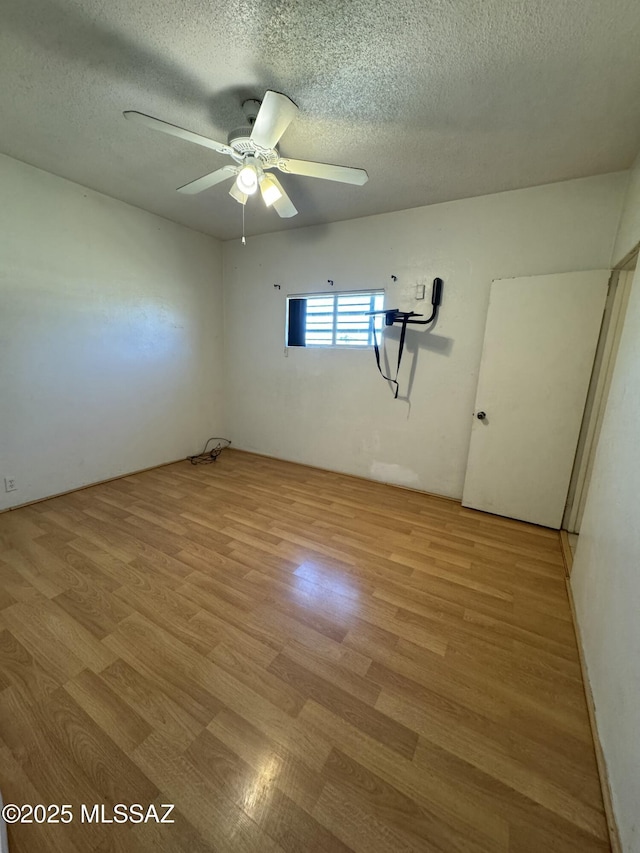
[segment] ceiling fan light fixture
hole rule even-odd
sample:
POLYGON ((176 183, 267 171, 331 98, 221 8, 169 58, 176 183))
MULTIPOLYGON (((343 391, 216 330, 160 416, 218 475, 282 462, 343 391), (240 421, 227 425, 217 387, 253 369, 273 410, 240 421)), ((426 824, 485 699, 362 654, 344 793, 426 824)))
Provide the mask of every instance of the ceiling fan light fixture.
POLYGON ((229 195, 242 205, 246 204, 248 198, 248 194, 239 189, 236 180, 229 191, 229 195))
POLYGON ((252 164, 247 164, 239 171, 236 182, 237 188, 243 193, 247 195, 253 195, 256 191, 258 187, 258 172, 256 166, 252 164))
POLYGON ((282 193, 272 178, 267 175, 263 175, 259 181, 260 189, 263 200, 266 206, 269 207, 275 202, 282 198, 282 193))

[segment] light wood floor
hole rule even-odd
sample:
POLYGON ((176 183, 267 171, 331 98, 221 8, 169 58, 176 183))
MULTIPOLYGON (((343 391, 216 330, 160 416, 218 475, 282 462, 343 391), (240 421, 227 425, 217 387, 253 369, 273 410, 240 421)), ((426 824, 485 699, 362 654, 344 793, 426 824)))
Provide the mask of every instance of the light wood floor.
POLYGON ((0 515, 0 786, 6 803, 72 803, 76 816, 73 824, 11 826, 11 853, 125 852, 398 853, 405 851, 548 853, 603 851, 610 849, 556 533, 460 508, 458 503, 228 450, 214 465, 194 467, 186 461, 0 515), (94 825, 80 822, 80 803, 150 803, 176 803, 174 825, 94 825))

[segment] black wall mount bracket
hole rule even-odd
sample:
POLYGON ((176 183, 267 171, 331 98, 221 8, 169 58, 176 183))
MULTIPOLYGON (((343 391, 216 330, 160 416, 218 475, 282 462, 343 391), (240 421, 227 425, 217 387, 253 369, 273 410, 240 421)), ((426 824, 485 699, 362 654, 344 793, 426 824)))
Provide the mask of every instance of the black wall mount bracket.
POLYGON ((394 398, 397 399, 399 390, 398 377, 404 348, 407 325, 428 325, 436 320, 442 298, 443 282, 441 278, 436 277, 433 281, 431 302, 432 306, 432 313, 425 319, 417 319, 425 316, 412 311, 404 312, 397 309, 388 309, 380 311, 368 312, 372 318, 371 322, 373 331, 374 349, 378 369, 383 378, 395 385, 395 391, 394 398), (373 316, 384 314, 386 326, 391 326, 397 323, 401 324, 401 332, 395 378, 385 375, 381 369, 380 353, 373 316))
POLYGON ((441 303, 443 286, 443 280, 437 277, 433 279, 431 305, 432 303, 432 312, 428 318, 420 320, 416 318, 425 316, 414 312, 403 312, 397 309, 387 309, 375 312, 369 312, 370 315, 379 314, 385 314, 385 325, 390 326, 397 323, 416 325, 426 325, 432 322, 436 319, 439 307, 441 303))

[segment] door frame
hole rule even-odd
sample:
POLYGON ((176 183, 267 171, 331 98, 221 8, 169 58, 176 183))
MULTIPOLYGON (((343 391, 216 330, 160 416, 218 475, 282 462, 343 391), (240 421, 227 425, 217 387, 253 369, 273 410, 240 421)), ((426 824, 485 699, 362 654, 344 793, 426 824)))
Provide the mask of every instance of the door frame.
POLYGON ((604 414, 626 312, 630 291, 639 252, 637 247, 612 272, 588 394, 562 524, 562 529, 572 533, 579 534, 604 414))

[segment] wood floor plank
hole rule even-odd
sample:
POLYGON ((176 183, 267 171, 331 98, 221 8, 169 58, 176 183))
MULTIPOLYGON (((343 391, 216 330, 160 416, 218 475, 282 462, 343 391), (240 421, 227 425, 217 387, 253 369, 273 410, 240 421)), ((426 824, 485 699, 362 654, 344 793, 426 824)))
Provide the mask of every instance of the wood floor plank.
POLYGON ((578 828, 570 821, 543 807, 536 801, 522 794, 503 780, 486 773, 467 761, 421 738, 417 746, 414 763, 418 769, 454 783, 460 797, 474 804, 475 808, 484 809, 485 813, 509 822, 509 850, 532 850, 533 846, 522 843, 528 826, 531 838, 538 840, 546 836, 548 840, 554 839, 555 843, 538 849, 588 851, 608 850, 608 840, 601 835, 595 836, 578 828), (518 827, 518 840, 514 840, 514 826, 518 827))
POLYGON ((383 691, 376 706, 398 721, 410 726, 424 738, 430 740, 457 757, 461 757, 487 774, 504 781, 511 787, 548 809, 597 837, 606 834, 601 812, 585 804, 559 785, 508 755, 499 743, 479 738, 477 732, 467 725, 449 726, 449 717, 444 715, 436 716, 431 708, 427 711, 390 693, 383 691))
POLYGON ((184 754, 168 744, 157 733, 152 733, 131 755, 142 772, 167 794, 167 802, 175 803, 201 836, 210 843, 212 851, 227 849, 244 853, 283 853, 282 849, 238 806, 229 798, 225 792, 203 776, 184 754))
POLYGON ((77 676, 65 683, 64 688, 86 714, 93 719, 97 726, 127 754, 136 748, 152 731, 151 726, 141 718, 135 710, 127 705, 113 690, 105 680, 89 670, 85 670, 77 676))
POLYGON ((119 625, 117 629, 105 639, 105 645, 126 662, 136 671, 140 672, 158 688, 203 725, 207 724, 222 707, 221 700, 211 691, 203 670, 206 659, 200 657, 188 647, 174 639, 175 649, 170 637, 163 637, 160 629, 143 616, 135 614, 119 625))
POLYGON ((251 656, 223 641, 208 655, 209 659, 233 677, 257 692, 274 705, 293 717, 297 716, 304 704, 306 698, 300 690, 300 684, 280 678, 276 672, 269 667, 265 668, 258 662, 253 661, 251 656))
POLYGON ((39 702, 58 689, 60 683, 41 666, 7 628, 3 628, 0 632, 0 691, 10 686, 27 703, 39 702))
MULTIPOLYGON (((80 833, 67 826, 61 825, 61 831, 53 833, 50 826, 33 822, 20 825, 20 831, 12 833, 11 853, 31 853, 35 851, 45 850, 54 853, 82 853, 80 833)), ((15 804, 31 803, 29 804, 42 803, 46 799, 29 778, 22 764, 5 744, 0 741, 0 764, 2 768, 3 786, 5 791, 10 791, 15 804)), ((94 845, 100 842, 101 828, 96 826, 92 841, 94 845)))
POLYGON ((34 658, 61 683, 79 672, 87 665, 99 671, 114 659, 85 628, 56 604, 49 606, 50 602, 45 598, 31 605, 17 604, 3 611, 3 620, 17 640, 23 644, 34 658))
POLYGON ((165 740, 179 749, 186 749, 204 727, 198 720, 171 698, 168 692, 159 688, 155 681, 144 676, 139 667, 135 669, 122 660, 118 659, 101 673, 100 677, 133 711, 137 716, 145 721, 153 731, 160 733, 165 740))
POLYGON ((329 681, 314 674, 310 670, 281 654, 269 665, 269 672, 274 673, 291 685, 295 685, 306 697, 314 700, 348 721, 373 738, 378 740, 405 757, 410 759, 414 754, 417 738, 415 731, 402 725, 396 725, 393 719, 379 713, 371 706, 329 681))
MULTIPOLYGON (((483 853, 496 850, 501 844, 495 839, 484 841, 480 838, 470 839, 467 833, 429 812, 427 808, 419 805, 412 799, 399 791, 390 784, 339 749, 333 749, 324 768, 328 782, 352 797, 365 804, 365 808, 372 816, 392 826, 400 837, 405 839, 418 849, 424 847, 445 853, 452 851, 483 853)), ((506 833, 502 847, 506 850, 506 833)))
POLYGON ((4 560, 0 560, 0 611, 20 601, 30 601, 39 596, 52 597, 60 593, 61 589, 51 582, 33 573, 28 565, 24 562, 19 554, 10 552, 4 552, 4 560))
POLYGON ((285 850, 294 853, 301 850, 320 853, 348 853, 348 848, 277 787, 273 782, 279 771, 279 761, 271 758, 264 761, 258 773, 231 749, 213 735, 209 728, 190 746, 186 756, 205 778, 209 779, 217 788, 222 790, 269 836, 285 850))
POLYGON ((113 631, 120 621, 130 615, 133 611, 129 605, 101 587, 88 584, 81 588, 73 588, 57 595, 53 599, 56 604, 98 639, 101 639, 113 631))
POLYGON ((327 782, 321 796, 313 811, 313 815, 326 825, 332 826, 336 835, 355 853, 370 853, 373 849, 379 853, 419 853, 424 847, 416 847, 406 839, 390 825, 377 819, 358 797, 349 797, 344 791, 327 782))
POLYGON ((207 728, 211 733, 251 766, 256 774, 261 773, 266 763, 273 769, 274 784, 293 801, 310 813, 318 799, 324 784, 322 773, 311 768, 286 748, 267 737, 253 725, 235 713, 226 709, 218 714, 207 728))
MULTIPOLYGON (((59 739, 50 719, 48 704, 23 702, 11 687, 0 693, 0 727, 3 738, 23 773, 31 788, 36 789, 39 795, 37 800, 19 798, 28 793, 23 784, 16 785, 11 765, 0 765, 1 780, 4 802, 27 803, 69 803, 78 814, 82 803, 102 802, 102 793, 94 786, 94 780, 87 775, 85 762, 76 763, 72 754, 59 739)), ((51 850, 67 849, 60 842, 60 837, 68 841, 70 850, 92 850, 98 842, 105 839, 105 827, 97 824, 88 824, 74 821, 73 824, 63 824, 50 827, 50 832, 41 840, 47 845, 36 849, 51 850)), ((11 846, 16 836, 22 844, 22 825, 16 824, 8 828, 11 846)), ((122 788, 123 797, 127 792, 126 781, 122 788)), ((74 738, 76 745, 80 744, 79 738, 74 738)), ((84 734, 78 732, 79 737, 84 738, 84 734)))
POLYGON ((557 533, 464 508, 454 501, 231 450, 212 465, 171 464, 0 515, 0 787, 6 802, 36 802, 176 804, 174 825, 89 824, 10 826, 11 849, 21 853, 338 853, 599 853, 610 849, 557 533))
POLYGON ((310 699, 300 715, 310 727, 329 735, 332 743, 346 755, 364 766, 367 770, 385 780, 401 793, 450 825, 459 827, 476 843, 485 844, 489 849, 506 850, 508 835, 508 825, 507 821, 486 811, 461 793, 455 781, 429 773, 414 763, 399 756, 392 750, 376 741, 351 724, 310 699))

